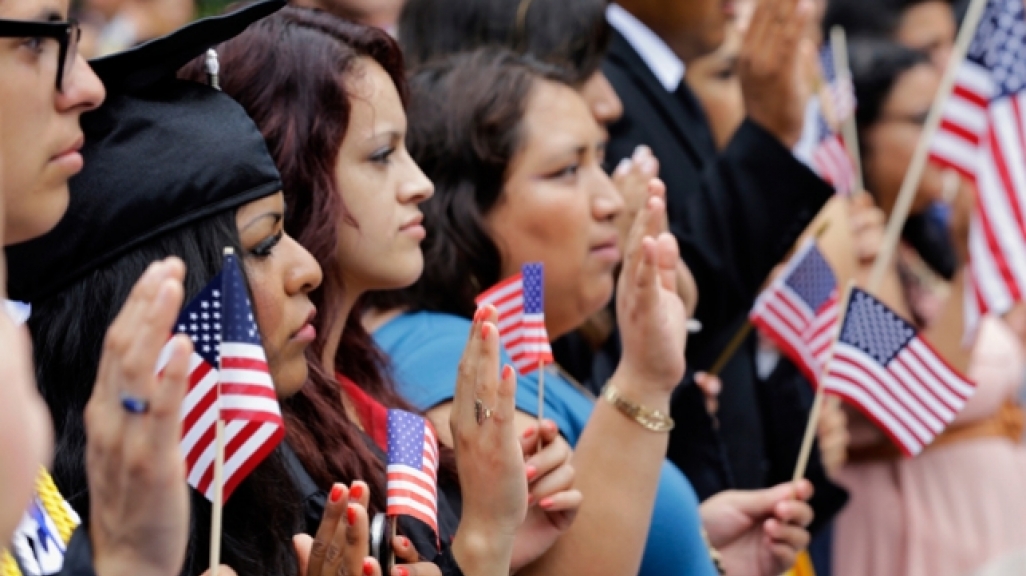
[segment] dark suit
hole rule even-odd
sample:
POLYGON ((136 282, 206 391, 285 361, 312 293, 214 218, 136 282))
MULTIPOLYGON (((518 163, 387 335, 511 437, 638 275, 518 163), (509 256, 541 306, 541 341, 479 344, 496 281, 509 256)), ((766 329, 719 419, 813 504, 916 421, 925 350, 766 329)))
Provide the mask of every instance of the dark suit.
MULTIPOLYGON (((707 121, 689 89, 670 94, 626 40, 614 31, 609 53, 602 68, 624 104, 625 116, 611 127, 607 158, 610 166, 631 155, 636 145, 647 144, 661 163, 660 176, 667 185, 667 206, 671 230, 678 240, 682 256, 698 282, 700 295, 696 316, 705 328, 688 339, 687 354, 689 369, 707 369, 744 320, 761 284, 774 266, 780 262, 803 230, 834 191, 797 159, 773 135, 746 119, 722 154, 715 150, 707 121)), ((725 385, 720 398, 719 432, 705 413, 702 395, 691 384, 680 387, 674 397, 671 410, 678 426, 671 435, 668 457, 686 473, 702 499, 729 487, 753 488, 765 486, 771 469, 764 443, 764 424, 756 389, 753 342, 748 340, 720 375, 725 385)), ((567 358, 568 354, 580 355, 580 343, 559 342, 555 351, 580 370, 576 375, 600 387, 619 358, 619 342, 615 335, 591 358, 567 358)))

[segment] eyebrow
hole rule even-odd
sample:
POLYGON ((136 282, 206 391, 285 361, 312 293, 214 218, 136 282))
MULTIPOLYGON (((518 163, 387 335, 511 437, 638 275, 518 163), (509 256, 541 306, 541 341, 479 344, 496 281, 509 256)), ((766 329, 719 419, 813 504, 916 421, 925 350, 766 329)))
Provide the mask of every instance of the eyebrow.
POLYGON ((283 212, 274 211, 272 212, 267 212, 259 215, 250 220, 248 223, 241 227, 240 232, 243 232, 247 230, 263 219, 270 218, 272 219, 272 224, 277 224, 282 221, 284 217, 283 212))

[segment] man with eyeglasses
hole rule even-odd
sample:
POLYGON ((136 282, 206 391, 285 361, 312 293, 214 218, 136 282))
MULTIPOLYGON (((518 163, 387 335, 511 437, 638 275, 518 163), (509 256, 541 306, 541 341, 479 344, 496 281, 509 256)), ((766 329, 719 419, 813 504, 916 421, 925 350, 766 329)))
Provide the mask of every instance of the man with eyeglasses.
POLYGON ((79 151, 84 140, 78 120, 82 114, 97 107, 104 99, 104 87, 76 50, 80 33, 77 23, 67 20, 67 2, 50 0, 0 0, 0 98, 0 153, 5 167, 0 183, 6 210, 3 240, 5 245, 23 241, 48 231, 60 220, 68 204, 67 180, 82 168, 83 161, 79 151))

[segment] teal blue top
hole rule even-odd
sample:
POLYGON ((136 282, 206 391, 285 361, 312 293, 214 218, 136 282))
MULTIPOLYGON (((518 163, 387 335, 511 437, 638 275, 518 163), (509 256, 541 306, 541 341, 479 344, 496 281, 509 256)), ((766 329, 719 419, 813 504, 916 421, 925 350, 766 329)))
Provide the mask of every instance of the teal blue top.
MULTIPOLYGON (((454 393, 458 363, 465 347, 470 328, 470 320, 452 315, 430 312, 419 312, 399 316, 374 332, 376 342, 390 357, 399 392, 408 400, 422 410, 450 401, 454 393)), ((664 460, 651 525, 639 576, 717 576, 702 537, 697 497, 687 478, 671 463, 664 460)), ((545 378, 545 417, 556 422, 562 434, 572 446, 577 443, 593 408, 594 400, 550 367, 545 378)), ((517 378, 516 407, 525 414, 536 415, 538 400, 537 371, 517 378)), ((503 351, 500 363, 513 364, 503 351)))

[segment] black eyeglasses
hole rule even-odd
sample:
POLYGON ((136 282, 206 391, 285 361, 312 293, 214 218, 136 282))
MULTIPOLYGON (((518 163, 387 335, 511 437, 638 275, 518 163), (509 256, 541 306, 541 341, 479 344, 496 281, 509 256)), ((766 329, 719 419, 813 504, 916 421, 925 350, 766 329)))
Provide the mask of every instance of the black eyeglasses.
POLYGON ((77 48, 81 34, 81 30, 78 22, 74 20, 59 22, 49 22, 0 19, 0 37, 49 38, 55 39, 59 43, 58 64, 56 75, 56 87, 58 91, 63 91, 63 80, 70 74, 77 56, 77 48))

